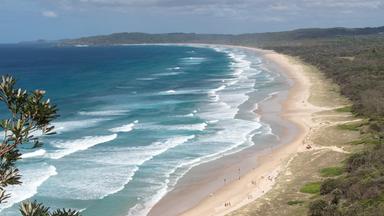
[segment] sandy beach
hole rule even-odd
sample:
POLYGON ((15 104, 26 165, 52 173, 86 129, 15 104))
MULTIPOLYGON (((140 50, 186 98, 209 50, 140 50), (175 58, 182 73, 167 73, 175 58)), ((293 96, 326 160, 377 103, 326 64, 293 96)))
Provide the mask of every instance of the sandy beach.
POLYGON ((197 206, 182 214, 184 215, 224 215, 249 203, 260 197, 272 188, 276 178, 279 174, 289 163, 294 154, 305 149, 303 143, 305 136, 313 125, 311 118, 312 114, 321 110, 321 108, 315 106, 308 102, 311 84, 310 79, 304 75, 304 68, 298 63, 293 61, 286 56, 270 51, 266 51, 254 49, 254 51, 262 53, 265 58, 277 64, 293 83, 293 85, 289 92, 288 98, 284 102, 280 115, 299 126, 300 130, 293 142, 284 145, 260 157, 258 161, 260 165, 253 171, 244 176, 245 177, 223 188, 215 194, 215 197, 208 198, 204 200, 197 206), (226 207, 222 204, 227 202, 231 205, 226 207))
MULTIPOLYGON (((225 215, 259 198, 272 188, 278 175, 288 166, 292 158, 299 152, 305 150, 304 139, 315 123, 312 120, 312 115, 317 112, 325 109, 314 105, 307 101, 311 93, 311 79, 305 75, 303 65, 284 55, 271 51, 245 47, 237 47, 255 52, 262 56, 267 66, 271 67, 275 70, 278 70, 292 82, 285 98, 279 100, 275 99, 275 103, 281 103, 281 109, 278 113, 269 111, 266 103, 261 105, 255 112, 259 112, 266 122, 268 122, 277 116, 290 124, 295 125, 286 126, 285 134, 281 137, 282 143, 277 147, 269 150, 259 151, 250 150, 235 154, 234 159, 223 163, 223 167, 212 170, 207 170, 214 172, 213 177, 197 182, 193 183, 193 185, 176 187, 176 189, 168 194, 153 207, 149 215, 183 215, 187 216, 214 215, 225 215), (238 179, 218 186, 217 181, 222 181, 223 173, 240 171, 240 167, 245 172, 239 174, 238 179)), ((271 104, 275 98, 270 98, 271 104)), ((278 124, 284 124, 281 120, 278 124)))

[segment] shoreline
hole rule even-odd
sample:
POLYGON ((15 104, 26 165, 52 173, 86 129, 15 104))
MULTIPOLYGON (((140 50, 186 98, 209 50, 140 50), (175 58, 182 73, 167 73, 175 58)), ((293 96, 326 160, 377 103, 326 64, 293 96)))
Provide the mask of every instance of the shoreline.
MULTIPOLYGON (((281 120, 296 127, 297 131, 285 131, 278 146, 273 149, 255 150, 251 147, 242 151, 229 156, 229 159, 218 159, 212 162, 222 166, 217 167, 220 171, 207 169, 197 166, 195 170, 214 172, 211 177, 202 182, 195 183, 194 181, 190 181, 181 185, 177 184, 174 190, 167 193, 150 211, 148 215, 184 215, 188 216, 209 215, 224 215, 233 211, 255 200, 263 195, 272 188, 279 173, 288 165, 294 154, 304 149, 303 142, 306 135, 309 131, 311 127, 311 115, 320 109, 307 102, 310 95, 310 79, 303 74, 304 69, 301 64, 297 62, 293 63, 287 56, 272 51, 246 47, 223 45, 216 45, 219 46, 233 48, 238 48, 257 53, 265 61, 268 68, 272 67, 287 78, 287 82, 292 82, 285 98, 281 98, 277 99, 273 97, 263 102, 255 112, 260 113, 263 120, 268 123, 272 121, 280 121, 275 124, 284 124, 281 120), (223 173, 236 172, 237 167, 241 167, 243 173, 239 170, 239 178, 229 182, 217 186, 218 177, 222 177, 223 173), (267 103, 274 103, 281 104, 281 110, 268 112, 264 107, 269 107, 267 103), (185 196, 186 192, 194 195, 185 196), (273 119, 277 116, 280 120, 273 119), (212 183, 216 181, 216 186, 212 183), (196 192, 200 189, 200 193, 196 192)), ((174 45, 213 46, 204 44, 172 44, 174 45)), ((204 165, 209 166, 210 162, 204 165)), ((285 125, 285 129, 290 127, 285 125)), ((189 177, 194 176, 190 173, 189 177)))

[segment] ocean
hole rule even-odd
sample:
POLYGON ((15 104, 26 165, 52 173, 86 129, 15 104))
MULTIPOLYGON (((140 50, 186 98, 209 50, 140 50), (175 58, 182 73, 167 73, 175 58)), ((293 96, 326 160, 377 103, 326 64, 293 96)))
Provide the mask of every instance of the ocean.
POLYGON ((215 46, 205 47, 160 45, 143 45, 96 47, 48 47, 16 46, 0 46, 0 74, 10 74, 16 78, 18 87, 29 89, 44 89, 53 103, 58 105, 60 117, 54 122, 56 135, 40 137, 45 145, 39 149, 21 148, 23 159, 17 164, 22 174, 22 186, 7 187, 12 196, 7 203, 0 205, 0 214, 7 216, 18 215, 18 203, 26 199, 39 201, 53 208, 71 208, 81 210, 84 216, 133 216, 146 215, 152 206, 164 196, 191 168, 258 144, 256 140, 279 139, 268 124, 260 121, 260 117, 253 110, 257 108, 257 103, 286 88, 281 83, 280 75, 266 69, 262 57, 244 49, 215 46), (255 104, 244 106, 251 96, 255 104))

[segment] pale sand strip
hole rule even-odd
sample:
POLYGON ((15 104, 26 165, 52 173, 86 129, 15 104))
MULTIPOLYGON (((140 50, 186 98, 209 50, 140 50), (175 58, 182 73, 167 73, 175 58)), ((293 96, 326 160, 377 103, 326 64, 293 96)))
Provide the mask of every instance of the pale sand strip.
POLYGON ((251 48, 242 47, 262 54, 266 59, 271 61, 278 65, 282 70, 294 83, 289 92, 288 99, 284 102, 281 116, 295 123, 300 127, 301 131, 293 142, 282 146, 273 150, 269 153, 260 157, 258 161, 260 165, 240 179, 224 186, 209 197, 201 201, 198 205, 183 213, 183 216, 203 216, 213 215, 217 216, 227 214, 255 200, 260 197, 273 187, 276 178, 282 169, 288 166, 290 161, 296 153, 305 149, 304 142, 306 135, 315 124, 312 120, 312 114, 325 109, 313 105, 308 102, 310 94, 311 81, 304 72, 304 66, 284 55, 269 51, 251 48), (230 206, 225 206, 225 203, 230 203, 230 206))

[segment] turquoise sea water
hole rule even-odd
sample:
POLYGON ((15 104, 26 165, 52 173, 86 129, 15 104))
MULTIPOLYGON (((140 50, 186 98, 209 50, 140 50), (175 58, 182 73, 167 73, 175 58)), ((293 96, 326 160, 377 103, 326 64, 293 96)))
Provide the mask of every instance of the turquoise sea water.
POLYGON ((0 47, 0 74, 8 73, 17 78, 19 87, 31 89, 41 88, 46 90, 52 101, 58 105, 60 117, 54 122, 57 134, 49 137, 41 137, 45 144, 43 148, 34 150, 22 149, 23 158, 18 165, 23 175, 23 185, 9 188, 12 196, 8 203, 0 206, 0 215, 17 215, 17 203, 25 199, 38 200, 53 208, 73 208, 81 210, 84 216, 103 215, 115 216, 126 215, 145 215, 154 204, 168 191, 172 189, 180 178, 192 167, 228 154, 236 152, 253 145, 252 137, 272 136, 271 128, 256 118, 251 119, 245 114, 239 116, 239 106, 248 100, 250 93, 256 94, 259 102, 281 88, 275 80, 278 74, 270 72, 263 67, 263 60, 253 53, 240 49, 217 47, 205 48, 182 46, 147 46, 81 47, 42 47, 8 46, 0 47))

